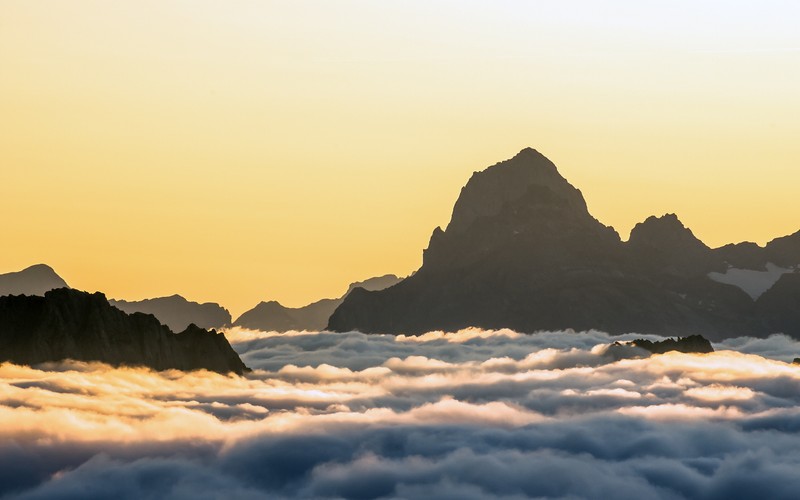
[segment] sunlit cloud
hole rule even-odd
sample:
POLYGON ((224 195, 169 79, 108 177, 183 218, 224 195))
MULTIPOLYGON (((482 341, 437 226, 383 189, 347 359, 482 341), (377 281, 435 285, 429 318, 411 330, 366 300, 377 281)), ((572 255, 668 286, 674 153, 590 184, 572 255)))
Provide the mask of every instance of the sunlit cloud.
POLYGON ((751 400, 757 393, 746 387, 725 386, 714 384, 709 386, 692 388, 685 391, 685 395, 692 398, 708 401, 751 400))
MULTIPOLYGON (((0 476, 1 491, 25 498, 66 497, 90 483, 106 497, 181 496, 392 498, 417 495, 472 498, 550 496, 595 496, 604 490, 617 497, 722 498, 742 475, 735 473, 748 462, 770 472, 748 477, 769 496, 780 497, 784 485, 798 483, 785 464, 800 466, 800 366, 719 345, 713 354, 671 353, 651 356, 640 349, 612 346, 613 340, 630 340, 636 336, 611 337, 601 332, 544 332, 533 335, 471 329, 451 334, 436 332, 418 337, 319 332, 270 333, 233 329, 226 333, 253 371, 242 377, 205 372, 155 371, 70 361, 33 367, 0 364, 0 442, 0 464, 12 464, 0 476), (549 471, 532 483, 531 468, 549 471), (753 456, 753 450, 768 450, 772 456, 753 456), (143 477, 163 477, 165 481, 147 482, 143 477)), ((794 341, 781 337, 761 342, 740 340, 744 351, 772 353, 794 341)))

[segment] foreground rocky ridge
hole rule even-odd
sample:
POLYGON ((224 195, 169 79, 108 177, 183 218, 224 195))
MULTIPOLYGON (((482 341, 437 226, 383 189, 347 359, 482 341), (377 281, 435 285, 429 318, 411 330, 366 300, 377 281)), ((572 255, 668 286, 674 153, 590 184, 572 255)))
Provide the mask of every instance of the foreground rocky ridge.
POLYGON ((81 361, 98 361, 117 366, 144 366, 157 370, 175 369, 184 370, 204 369, 217 372, 242 374, 247 368, 222 334, 191 325, 182 332, 176 334, 163 325, 152 315, 140 313, 128 314, 110 305, 103 294, 84 292, 63 288, 46 292, 43 296, 0 296, 0 361, 9 361, 20 364, 32 364, 69 359, 81 361))
POLYGON ((474 174, 460 194, 447 229, 436 228, 423 255, 423 265, 414 275, 383 291, 354 290, 332 314, 328 328, 335 331, 359 330, 364 332, 418 334, 433 330, 453 331, 472 326, 490 329, 507 328, 525 332, 571 328, 577 330, 599 329, 612 333, 638 332, 665 335, 702 334, 712 340, 743 335, 764 335, 778 331, 800 337, 800 284, 795 270, 800 264, 800 232, 769 243, 765 248, 746 243, 711 249, 693 235, 674 214, 649 218, 635 227, 628 242, 623 242, 615 230, 600 223, 589 212, 581 193, 559 174, 554 164, 538 152, 528 147, 511 159, 474 174), (766 279, 767 292, 758 288, 766 279))

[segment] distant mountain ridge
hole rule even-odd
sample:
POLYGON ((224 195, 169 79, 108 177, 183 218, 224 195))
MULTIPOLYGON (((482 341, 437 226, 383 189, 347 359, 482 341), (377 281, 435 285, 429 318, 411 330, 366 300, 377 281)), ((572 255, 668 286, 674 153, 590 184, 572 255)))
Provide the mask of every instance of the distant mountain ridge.
POLYGON ((286 307, 275 301, 262 302, 252 309, 242 314, 233 324, 235 326, 266 331, 275 331, 282 332, 294 330, 299 331, 319 331, 325 329, 332 313, 355 288, 362 288, 368 290, 381 290, 392 286, 400 281, 398 277, 392 274, 385 275, 350 284, 347 291, 342 297, 334 299, 323 299, 299 308, 292 308, 286 307))
POLYGON ((528 147, 514 157, 475 173, 459 194, 447 229, 436 228, 423 255, 423 265, 414 275, 383 291, 354 290, 333 313, 328 326, 330 330, 417 334, 433 330, 452 331, 467 327, 510 328, 525 332, 571 328, 577 330, 598 329, 614 333, 634 332, 673 335, 701 334, 712 340, 741 335, 760 335, 780 331, 800 337, 800 319, 790 306, 798 302, 800 287, 796 282, 800 258, 800 232, 776 239, 764 247, 747 243, 710 249, 672 214, 649 218, 634 228, 628 241, 623 242, 615 230, 600 223, 589 212, 581 192, 564 179, 550 160, 528 147), (755 293, 751 281, 768 285, 762 296, 755 293))
MULTIPOLYGON (((190 301, 178 294, 135 301, 119 299, 108 299, 109 304, 127 313, 142 313, 152 315, 174 332, 182 331, 192 324, 202 329, 218 329, 228 327, 232 325, 269 331, 280 331, 299 330, 318 331, 325 328, 332 313, 349 293, 356 288, 364 288, 370 290, 384 289, 399 282, 400 278, 392 274, 387 274, 351 284, 343 296, 335 299, 323 299, 299 308, 288 308, 275 301, 261 302, 254 308, 244 313, 234 322, 229 311, 218 303, 201 303, 190 301)), ((0 295, 19 295, 42 296, 48 291, 69 286, 50 266, 38 264, 20 271, 0 275, 0 295)))
POLYGON ((20 271, 0 274, 0 296, 11 295, 42 295, 49 290, 68 287, 67 283, 50 267, 44 264, 36 264, 20 271))
POLYGON ((110 304, 128 313, 140 312, 153 315, 162 323, 174 331, 182 331, 191 324, 206 329, 216 329, 230 326, 232 318, 228 310, 216 303, 200 303, 189 301, 178 294, 167 297, 161 297, 136 301, 117 300, 113 299, 109 300, 110 304))
POLYGON ((180 333, 174 333, 160 323, 154 316, 141 313, 128 314, 110 305, 103 294, 83 292, 66 288, 48 291, 42 296, 0 296, 0 362, 9 361, 20 364, 32 364, 69 359, 81 361, 98 361, 117 366, 145 366, 157 370, 175 369, 184 370, 206 369, 215 372, 241 374, 248 370, 222 334, 191 325, 180 333))

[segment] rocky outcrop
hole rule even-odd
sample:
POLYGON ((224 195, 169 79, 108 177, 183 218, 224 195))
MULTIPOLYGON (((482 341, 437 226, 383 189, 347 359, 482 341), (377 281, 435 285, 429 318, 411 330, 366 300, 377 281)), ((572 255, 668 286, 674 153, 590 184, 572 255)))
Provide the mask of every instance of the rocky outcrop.
POLYGON ((667 214, 661 217, 652 216, 634 227, 626 246, 630 258, 646 273, 658 273, 686 277, 704 275, 714 268, 722 269, 719 265, 715 267, 715 260, 712 250, 696 237, 691 230, 685 227, 675 214, 667 214))
POLYGON ((0 296, 0 361, 8 361, 20 364, 32 364, 69 359, 81 361, 99 361, 115 366, 145 366, 157 370, 175 369, 184 370, 204 369, 217 372, 242 374, 247 368, 222 334, 191 325, 181 333, 174 333, 160 323, 154 316, 141 313, 128 314, 110 305, 103 294, 84 292, 63 288, 46 292, 43 296, 0 296))
POLYGON ((0 274, 0 296, 11 295, 42 295, 46 292, 53 289, 68 287, 67 283, 49 266, 42 264, 36 264, 21 271, 2 274, 0 274))
POLYGON ((663 341, 658 341, 654 342, 646 339, 636 339, 629 344, 646 350, 654 354, 662 354, 668 352, 675 351, 685 353, 709 353, 714 352, 711 342, 699 334, 686 337, 681 337, 674 339, 670 338, 663 341))
POLYGON ((182 331, 192 324, 205 329, 225 327, 231 325, 231 316, 228 310, 216 303, 199 303, 190 301, 179 295, 174 295, 167 297, 153 298, 140 301, 109 300, 110 304, 127 313, 140 312, 153 315, 162 323, 174 331, 182 331))
POLYGON ((284 332, 289 331, 319 331, 325 329, 332 313, 353 290, 357 289, 374 290, 383 290, 401 281, 396 275, 389 274, 350 284, 346 293, 342 297, 335 299, 324 299, 300 308, 292 308, 286 307, 276 301, 261 302, 254 308, 244 313, 234 322, 234 326, 240 326, 246 328, 259 330, 284 332))
POLYGON ((742 262, 766 268, 770 258, 784 265, 800 265, 800 253, 794 252, 799 236, 776 240, 765 247, 741 246, 711 250, 672 214, 650 218, 635 227, 628 242, 623 242, 614 230, 591 217, 581 192, 564 179, 550 160, 528 147, 513 158, 474 174, 461 192, 448 227, 434 230, 420 269, 404 281, 383 291, 354 290, 333 313, 327 328, 337 331, 359 330, 364 332, 417 334, 433 330, 452 331, 471 326, 494 329, 509 328, 525 332, 571 328, 576 330, 599 329, 612 333, 638 332, 665 335, 702 334, 713 340, 742 335, 761 335, 776 331, 779 325, 760 313, 755 300, 734 279, 724 283, 710 279, 709 273, 721 273, 742 262))

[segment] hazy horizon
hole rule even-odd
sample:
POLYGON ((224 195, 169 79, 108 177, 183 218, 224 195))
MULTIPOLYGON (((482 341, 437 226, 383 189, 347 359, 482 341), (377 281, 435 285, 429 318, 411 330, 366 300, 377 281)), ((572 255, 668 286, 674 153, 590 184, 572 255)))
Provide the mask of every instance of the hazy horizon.
POLYGON ((709 246, 742 241, 764 242, 800 230, 794 190, 800 179, 797 117, 800 113, 800 38, 795 27, 800 8, 793 2, 673 2, 656 6, 632 2, 413 2, 397 5, 369 2, 36 2, 11 0, 1 5, 0 56, 5 68, 0 83, 0 156, 4 177, 0 192, 6 242, 0 272, 16 271, 39 262, 52 266, 71 286, 130 301, 177 293, 197 302, 219 302, 236 315, 268 298, 292 307, 341 294, 350 282, 388 273, 407 275, 417 269, 432 229, 448 222, 452 206, 471 173, 510 157, 528 145, 544 153, 585 196, 593 215, 623 235, 648 216, 673 212, 709 246))

